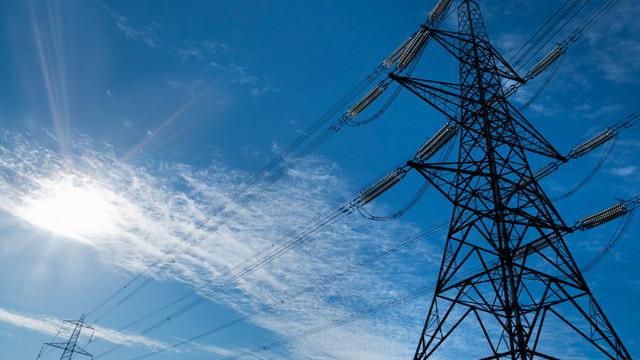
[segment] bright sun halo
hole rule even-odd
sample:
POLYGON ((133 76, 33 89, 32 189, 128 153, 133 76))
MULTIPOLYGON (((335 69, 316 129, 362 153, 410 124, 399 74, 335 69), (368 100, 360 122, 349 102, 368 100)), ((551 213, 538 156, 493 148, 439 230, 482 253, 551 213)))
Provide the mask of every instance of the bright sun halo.
POLYGON ((37 191, 24 197, 21 205, 17 210, 18 216, 32 225, 57 235, 88 243, 93 243, 95 238, 112 234, 117 230, 117 207, 115 203, 116 194, 105 188, 75 179, 63 179, 55 181, 44 181, 37 191))

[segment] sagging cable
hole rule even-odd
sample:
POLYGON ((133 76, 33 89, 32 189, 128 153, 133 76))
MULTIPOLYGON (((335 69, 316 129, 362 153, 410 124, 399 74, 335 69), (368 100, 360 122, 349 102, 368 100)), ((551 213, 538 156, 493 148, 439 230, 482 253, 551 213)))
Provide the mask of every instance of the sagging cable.
POLYGON ((358 211, 360 215, 370 220, 379 221, 388 221, 396 219, 402 216, 412 209, 423 196, 430 186, 430 182, 425 182, 406 204, 400 209, 388 215, 383 216, 379 216, 371 214, 364 206, 357 207, 357 211, 358 211))
POLYGON ((614 233, 613 237, 609 241, 600 252, 589 261, 581 267, 581 272, 586 272, 591 270, 617 245, 627 232, 633 219, 633 208, 626 213, 626 217, 620 224, 614 233))
MULTIPOLYGON (((447 148, 441 155, 441 161, 447 158, 450 154, 452 150, 453 144, 452 138, 457 134, 457 128, 454 123, 448 122, 437 132, 420 147, 414 158, 417 161, 423 161, 430 158, 445 145, 449 144, 447 148)), ((430 186, 430 183, 425 182, 408 202, 400 209, 391 214, 384 216, 377 216, 370 213, 364 206, 366 204, 360 204, 355 207, 362 216, 368 219, 378 221, 387 221, 395 219, 405 214, 416 205, 430 186)), ((401 168, 406 169, 406 166, 401 168)))
MULTIPOLYGON (((557 201, 565 199, 573 195, 589 183, 599 171, 609 157, 613 149, 615 142, 612 137, 603 142, 608 142, 610 139, 609 145, 603 153, 598 161, 591 171, 587 175, 584 179, 577 184, 572 190, 568 191, 561 195, 553 198, 552 201, 557 201)), ((596 148, 597 146, 592 148, 588 151, 590 151, 596 148)))
MULTIPOLYGON (((549 74, 540 85, 534 92, 532 96, 519 108, 519 111, 523 111, 529 107, 532 103, 538 99, 538 98, 543 92, 547 86, 548 86, 558 73, 560 68, 560 61, 556 61, 558 62, 554 62, 553 68, 549 74)), ((525 81, 532 80, 530 79, 525 81)))

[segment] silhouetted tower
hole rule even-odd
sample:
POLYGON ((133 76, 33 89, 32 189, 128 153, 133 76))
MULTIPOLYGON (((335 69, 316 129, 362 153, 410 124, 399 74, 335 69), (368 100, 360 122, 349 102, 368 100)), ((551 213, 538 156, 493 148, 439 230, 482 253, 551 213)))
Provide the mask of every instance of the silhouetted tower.
POLYGON ((82 314, 79 320, 65 320, 65 323, 73 325, 73 330, 67 342, 50 342, 44 343, 42 348, 37 358, 38 359, 43 355, 43 351, 47 348, 62 349, 62 353, 60 360, 72 360, 76 354, 85 356, 93 359, 93 356, 77 344, 83 329, 90 329, 92 332, 89 342, 93 337, 94 328, 85 324, 85 314, 82 314))
POLYGON ((477 334, 486 340, 490 354, 483 359, 555 359, 564 354, 544 354, 539 341, 546 321, 552 315, 610 359, 630 359, 630 356, 592 295, 563 238, 572 228, 566 225, 534 177, 527 158, 533 155, 565 160, 543 136, 506 100, 505 93, 509 82, 524 82, 489 42, 478 4, 472 0, 464 0, 458 7, 458 33, 427 28, 433 38, 459 61, 459 83, 453 83, 395 76, 393 78, 454 122, 459 129, 458 161, 448 163, 416 162, 410 163, 450 201, 454 207, 435 291, 414 359, 428 359, 462 322, 471 320, 477 327, 477 334))

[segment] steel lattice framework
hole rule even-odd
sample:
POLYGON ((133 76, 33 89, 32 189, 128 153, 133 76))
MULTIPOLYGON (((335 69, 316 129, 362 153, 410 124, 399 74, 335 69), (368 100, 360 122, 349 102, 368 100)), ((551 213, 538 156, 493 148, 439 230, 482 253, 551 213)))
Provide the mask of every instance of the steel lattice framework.
POLYGON ((546 319, 552 315, 578 334, 605 356, 612 359, 631 359, 629 354, 593 296, 562 236, 573 231, 563 220, 534 177, 527 157, 534 154, 562 161, 566 160, 506 99, 503 83, 524 81, 490 44, 478 4, 473 0, 464 0, 458 7, 458 32, 427 29, 435 40, 459 61, 459 84, 390 75, 394 79, 458 125, 458 161, 440 163, 416 161, 409 162, 453 204, 453 211, 436 287, 414 359, 428 359, 466 318, 475 322, 487 343, 491 353, 484 359, 557 359, 559 354, 543 354, 539 345, 546 319))
POLYGON ((60 359, 61 360, 72 360, 78 355, 84 356, 93 359, 93 356, 78 344, 83 329, 87 329, 92 332, 89 342, 93 339, 93 334, 94 328, 85 323, 85 314, 82 315, 79 320, 66 320, 64 322, 74 326, 67 342, 50 342, 44 343, 36 359, 40 359, 44 354, 44 350, 48 348, 63 350, 60 359))

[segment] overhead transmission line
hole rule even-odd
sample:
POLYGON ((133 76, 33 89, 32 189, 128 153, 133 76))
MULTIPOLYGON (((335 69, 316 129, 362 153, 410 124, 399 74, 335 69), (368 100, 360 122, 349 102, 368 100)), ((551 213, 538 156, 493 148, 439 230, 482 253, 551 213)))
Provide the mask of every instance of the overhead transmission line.
MULTIPOLYGON (((564 156, 567 159, 577 159, 586 155, 606 144, 612 142, 621 131, 630 127, 636 123, 640 115, 638 111, 633 112, 615 124, 602 131, 597 135, 577 145, 564 156)), ((338 278, 370 264, 386 256, 396 252, 414 243, 425 236, 440 228, 448 221, 445 219, 432 228, 410 238, 398 244, 379 254, 370 257, 356 264, 351 266, 344 271, 328 277, 315 284, 300 291, 286 296, 287 299, 291 300, 334 281, 338 278)), ((163 349, 147 354, 134 359, 141 359, 179 347, 191 342, 220 331, 245 321, 264 312, 261 310, 258 311, 230 321, 230 322, 223 324, 163 349)), ((548 176, 557 170, 564 163, 558 160, 550 163, 544 166, 534 173, 534 178, 538 181, 548 176)), ((640 198, 624 203, 622 210, 630 215, 637 203, 640 203, 640 198)), ((575 227, 580 229, 584 229, 590 226, 590 222, 586 218, 580 220, 575 227)), ((610 241, 611 247, 615 246, 617 241, 610 241)), ((622 237, 622 235, 618 235, 618 239, 622 237)), ((598 223, 592 227, 602 224, 598 223)), ((102 353, 99 357, 105 356, 102 353)))
POLYGON ((135 358, 136 360, 154 356, 167 351, 174 349, 230 327, 265 313, 268 308, 277 308, 302 296, 324 287, 348 275, 371 265, 414 244, 421 239, 434 234, 443 229, 448 224, 447 220, 443 220, 428 229, 410 237, 388 248, 381 252, 368 257, 358 262, 353 264, 342 270, 325 277, 311 285, 290 293, 282 297, 282 300, 274 300, 269 304, 263 305, 262 308, 247 314, 199 334, 188 339, 183 340, 170 346, 140 356, 135 358))
MULTIPOLYGON (((251 265, 239 273, 235 275, 230 279, 219 287, 213 289, 218 289, 226 287, 235 281, 251 273, 261 266, 271 261, 290 249, 292 247, 302 242, 301 239, 293 239, 295 241, 285 244, 285 246, 278 249, 279 251, 275 253, 269 254, 265 257, 262 257, 258 262, 251 265)), ((202 299, 200 300, 196 300, 177 312, 173 313, 161 322, 169 321, 175 317, 200 303, 202 299)), ((533 68, 539 71, 533 76, 527 76, 532 79, 536 75, 541 72, 539 64, 538 64, 533 68)), ((146 329, 145 333, 160 325, 157 323, 146 329)), ((396 178, 392 178, 390 182, 393 184, 397 183, 396 178)), ((322 225, 312 228, 313 229, 318 229, 325 225, 323 223, 322 225)), ((178 301, 179 302, 186 298, 184 297, 178 301)), ((515 93, 515 89, 509 94, 515 93)), ((332 221, 331 217, 328 221, 332 221)), ((383 192, 387 190, 384 188, 383 192)), ((175 300, 172 304, 176 303, 175 300)), ((405 176, 403 174, 399 176, 405 176)))
MULTIPOLYGON (((511 60, 518 70, 531 60, 533 55, 542 49, 559 33, 569 24, 561 20, 555 16, 568 16, 572 19, 576 17, 586 6, 592 0, 567 0, 545 24, 549 23, 553 23, 553 29, 549 31, 539 31, 527 42, 527 46, 523 47, 511 60), (543 43, 542 39, 547 39, 543 43)), ((554 63, 553 67, 546 78, 529 99, 521 106, 521 110, 529 107, 540 95, 558 73, 560 62, 556 60, 563 54, 570 45, 578 41, 583 34, 587 31, 599 20, 611 10, 620 0, 606 0, 592 13, 560 43, 556 44, 555 48, 537 64, 554 63)), ((536 69, 535 65, 530 74, 536 74, 536 69)))
MULTIPOLYGON (((267 164, 251 177, 231 199, 230 202, 243 206, 248 202, 247 192, 259 185, 260 180, 270 174, 267 184, 273 183, 282 177, 286 172, 285 168, 289 169, 296 165, 302 158, 318 147, 330 137, 335 134, 348 122, 352 120, 386 90, 391 80, 386 77, 380 82, 361 99, 349 107, 345 113, 336 121, 326 128, 324 132, 299 152, 292 160, 288 160, 289 154, 302 145, 315 133, 319 130, 363 90, 367 86, 383 75, 392 71, 409 73, 413 70, 415 61, 422 53, 429 39, 426 32, 420 30, 407 39, 377 67, 325 113, 315 121, 300 135, 267 164), (270 172, 282 162, 288 163, 274 174, 270 172)), ((431 26, 438 26, 443 20, 452 0, 440 0, 438 4, 429 15, 425 23, 431 26)), ((96 312, 142 276, 138 275, 94 308, 91 313, 96 312)), ((228 205, 223 205, 222 209, 216 211, 212 216, 217 216, 225 210, 228 205)), ((160 262, 156 262, 149 267, 157 266, 160 262)))
MULTIPOLYGON (((314 133, 320 129, 341 109, 363 90, 365 86, 373 82, 383 74, 387 74, 391 71, 402 72, 408 69, 412 71, 412 64, 421 54, 429 39, 425 32, 418 31, 406 40, 392 53, 371 73, 359 83, 345 96, 332 107, 280 153, 261 169, 238 191, 231 201, 240 205, 246 205, 246 203, 238 203, 247 192, 258 184, 259 180, 267 174, 280 163, 286 160, 289 154, 304 143, 314 133)), ((386 78, 359 101, 352 105, 340 119, 329 126, 325 131, 329 130, 331 135, 320 135, 324 140, 313 140, 314 146, 307 145, 304 152, 298 153, 297 157, 306 155, 314 149, 344 126, 346 122, 356 117, 365 107, 369 105, 386 89, 390 81, 386 78), (372 97, 373 92, 376 96, 372 97)), ((431 26, 438 26, 443 20, 451 0, 441 0, 428 17, 425 23, 431 26)), ((93 309, 92 313, 98 310, 142 276, 138 275, 108 298, 93 309)), ((225 205, 213 215, 215 216, 224 211, 227 206, 225 205)), ((291 168, 300 161, 295 161, 294 165, 291 161, 286 167, 291 168)), ((271 183, 276 181, 282 176, 271 177, 271 183)), ((150 266, 155 266, 161 262, 157 262, 150 266)))
MULTIPOLYGON (((626 204, 618 204, 618 205, 599 213, 586 218, 580 220, 579 223, 580 229, 583 230, 586 228, 590 228, 611 220, 620 216, 626 212, 626 204)), ((521 247, 517 244, 518 250, 518 254, 515 255, 518 256, 521 252, 525 254, 521 256, 526 257, 529 251, 537 252, 543 247, 549 244, 550 242, 548 237, 545 235, 542 242, 533 242, 521 247)), ((559 225, 554 228, 558 243, 564 246, 564 242, 561 236, 561 232, 563 232, 566 227, 561 219, 558 222, 559 225)), ((420 344, 416 355, 416 359, 419 355, 421 358, 425 353, 427 357, 435 350, 431 350, 431 352, 427 353, 426 352, 432 342, 430 340, 426 345, 423 343, 420 344), (424 352, 419 352, 423 349, 424 347, 424 352)), ((615 348, 616 353, 622 353, 628 357, 628 353, 626 351, 620 343, 615 334, 611 329, 612 337, 616 337, 616 345, 610 345, 615 348)), ((452 331, 466 315, 473 310, 475 312, 472 306, 469 306, 467 313, 462 316, 458 322, 453 325, 452 331)), ((602 312, 600 310, 587 289, 586 293, 590 298, 590 302, 596 307, 598 312, 602 312)), ((605 322, 606 322, 605 326, 610 328, 610 326, 604 317, 604 315, 600 315, 605 322)), ((441 332, 440 333, 439 341, 442 341, 448 334, 443 336, 441 332)), ((546 200, 550 208, 553 208, 543 194, 541 197, 546 200)), ((468 13, 471 13, 469 2, 467 2, 467 9, 468 13)), ((437 320, 438 322, 436 331, 440 330, 440 320, 437 320)), ((430 333, 429 335, 432 339, 437 336, 434 332, 433 334, 430 333)), ((590 342, 594 343, 594 337, 593 333, 589 339, 593 340, 590 342)), ((600 336, 607 336, 602 334, 602 330, 598 329, 600 336)), ((438 318, 437 311, 437 306, 436 308, 434 317, 438 318)), ((427 320, 427 324, 424 331, 426 331, 427 327, 430 323, 429 324, 429 317, 427 320)), ((454 284, 449 286, 451 288, 457 287, 458 285, 454 284)), ((454 303, 457 303, 458 298, 454 299, 456 300, 450 300, 454 303)), ((562 157, 558 157, 562 161, 566 161, 566 159, 562 157)), ((552 309, 553 313, 560 317, 556 311, 552 309)), ((471 27, 474 25, 470 19, 469 22, 471 27)), ((524 359, 524 352, 528 349, 522 348, 524 359)), ((582 276, 578 273, 576 273, 579 278, 580 280, 582 276)), ((495 355, 495 349, 492 344, 492 349, 495 355)), ((572 275, 574 274, 574 270, 570 269, 572 275)), ((554 249, 554 252, 558 253, 558 249, 554 249)), ((423 100, 429 102, 428 100, 423 97, 423 100)), ((527 182, 525 178, 523 178, 523 182, 527 182)), ((490 272, 490 269, 486 269, 486 272, 490 272)), ((521 340, 519 346, 523 346, 521 340)), ((433 309, 433 306, 431 311, 430 309, 430 316, 433 309)), ((485 336, 488 337, 488 336, 485 330, 485 336)), ((478 320, 482 323, 482 322, 478 316, 478 320)), ((571 325, 568 321, 564 321, 570 325, 571 325)), ((474 56, 478 57, 477 52, 474 56)), ((466 258, 461 261, 465 262, 466 258)), ((513 335, 512 338, 511 336, 513 346, 513 335)), ((572 230, 568 232, 571 232, 575 229, 570 229, 572 230)), ((573 298, 569 300, 573 302, 573 298)), ((424 338, 420 340, 426 341, 424 338)), ((573 263, 567 265, 571 266, 573 263)), ((570 296, 569 295, 565 293, 566 296, 570 296)), ((526 176, 532 176, 531 174, 526 176)), ((423 332, 423 338, 425 335, 423 332)), ((535 183, 534 181, 534 185, 537 186, 535 183)), ((519 185, 514 187, 519 187, 519 185)), ((483 104, 484 107, 486 104, 483 104)), ((464 286, 461 287, 464 289, 464 286)), ((421 94, 415 93, 419 95, 421 94)), ((500 262, 502 263, 502 259, 500 262)), ((524 289, 526 290, 526 286, 524 289)), ((496 289, 496 293, 498 292, 496 289)), ((563 321, 564 319, 561 317, 563 321)), ((483 264, 484 267, 484 261, 483 264)))
MULTIPOLYGON (((374 305, 345 316, 332 320, 327 324, 323 324, 298 334, 291 338, 276 341, 239 354, 225 357, 220 360, 240 358, 246 355, 253 355, 257 352, 262 352, 294 342, 361 319, 370 315, 398 305, 407 303, 430 293, 435 287, 436 283, 431 283, 417 289, 410 291, 403 295, 374 305)), ((573 230, 588 230, 625 216, 613 237, 605 247, 596 256, 581 267, 581 272, 587 272, 593 269, 596 265, 620 240, 629 226, 631 216, 636 208, 640 205, 640 195, 628 200, 620 202, 598 213, 581 219, 573 226, 573 230)), ((457 274, 461 277, 476 270, 476 268, 471 268, 457 274)), ((142 356, 129 360, 137 360, 150 356, 142 356)), ((540 247, 529 251, 539 251, 540 247)), ((543 241, 548 247, 548 240, 543 241)))
MULTIPOLYGON (((334 115, 361 91, 364 86, 373 81, 381 74, 390 69, 403 70, 409 65, 413 64, 410 70, 411 72, 417 63, 413 60, 419 57, 430 39, 424 25, 419 30, 406 40, 373 71, 327 112, 316 121, 301 135, 292 142, 277 156, 255 174, 245 187, 241 189, 236 197, 240 197, 250 188, 256 185, 258 179, 287 158, 288 154, 305 142, 309 137, 323 126, 334 115)), ((371 90, 358 102, 349 108, 341 118, 325 129, 324 133, 302 151, 282 169, 290 169, 296 164, 307 154, 327 139, 329 133, 334 134, 346 123, 353 123, 354 118, 375 100, 385 90, 389 83, 389 79, 384 80, 371 90)), ((441 23, 451 2, 446 0, 438 2, 430 14, 426 23, 432 26, 441 23)), ((132 284, 144 275, 140 274, 125 285, 87 314, 92 314, 118 295, 132 284)), ((383 107, 383 111, 376 112, 377 117, 388 108, 402 88, 398 86, 392 97, 383 107)), ((274 181, 280 178, 287 170, 282 170, 270 178, 274 181)), ((414 203, 421 196, 420 191, 416 196, 414 203)), ((367 217, 366 210, 361 210, 362 215, 367 217)), ((372 220, 382 218, 371 215, 372 220)), ((149 267, 153 267, 162 262, 159 261, 149 267)), ((216 212, 220 213, 223 209, 216 212)), ((390 217, 381 217, 385 219, 390 217)))
MULTIPOLYGON (((306 236, 317 231, 329 223, 335 221, 345 209, 342 206, 340 212, 335 212, 330 216, 325 218, 319 223, 304 232, 299 236, 287 243, 282 247, 278 248, 276 253, 271 253, 263 257, 232 277, 220 286, 214 288, 214 293, 229 286, 237 280, 253 272, 261 266, 271 261, 286 252, 291 248, 305 241, 306 236)), ((406 169, 398 169, 383 179, 383 185, 379 182, 370 190, 360 194, 365 203, 371 198, 375 198, 395 184, 406 174, 406 169)), ((151 331, 157 327, 162 323, 168 321, 196 306, 210 296, 210 295, 196 299, 179 310, 172 313, 164 319, 145 329, 143 333, 151 331)), ((170 304, 178 303, 188 298, 192 294, 186 294, 170 304)), ((442 146, 434 146, 435 144, 430 144, 432 148, 420 149, 423 150, 437 150, 442 146)), ((449 133, 453 132, 450 127, 445 127, 444 132, 449 133)), ((442 131, 436 134, 439 137, 444 136, 442 131)), ((534 70, 540 68, 534 66, 534 70)), ((448 140, 452 139, 449 136, 448 140)))
POLYGON ((529 62, 557 35, 592 1, 590 0, 566 0, 525 43, 510 59, 510 64, 516 69, 521 70, 529 62))

